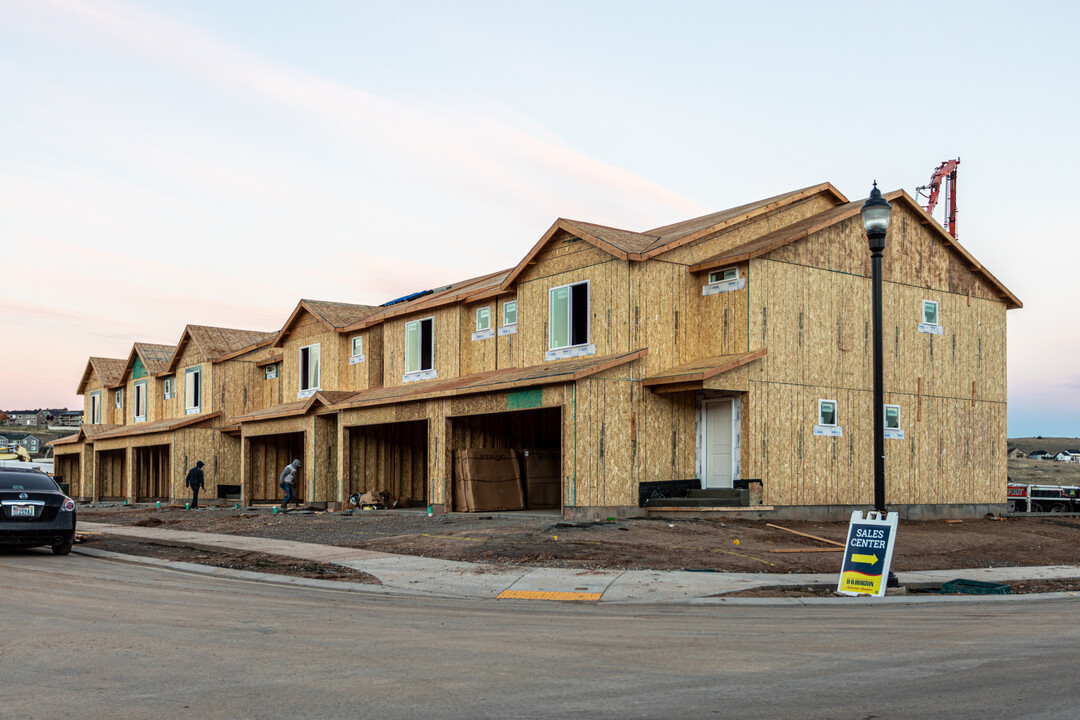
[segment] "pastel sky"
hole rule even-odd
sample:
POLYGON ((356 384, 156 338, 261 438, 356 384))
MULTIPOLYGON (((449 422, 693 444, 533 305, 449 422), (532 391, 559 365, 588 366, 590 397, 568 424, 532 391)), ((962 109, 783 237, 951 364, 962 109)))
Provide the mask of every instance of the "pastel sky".
POLYGON ((1074 209, 1080 156, 1076 3, 956 2, 860 3, 632 2, 408 2, 241 0, 0 0, 0 242, 4 267, 0 296, 0 408, 82 407, 75 390, 88 356, 128 357, 133 340, 174 344, 187 323, 277 331, 300 297, 377 305, 405 293, 510 267, 562 216, 639 231, 828 180, 853 199, 866 195, 872 182, 913 193, 941 160, 960 156, 958 239, 1026 304, 1009 314, 1009 435, 1080 436, 1080 342, 1074 209))

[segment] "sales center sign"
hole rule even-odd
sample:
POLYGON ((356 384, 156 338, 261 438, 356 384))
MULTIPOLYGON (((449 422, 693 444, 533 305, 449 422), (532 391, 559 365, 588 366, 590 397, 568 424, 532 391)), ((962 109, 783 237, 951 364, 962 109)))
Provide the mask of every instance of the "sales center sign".
POLYGON ((898 516, 895 512, 890 514, 884 520, 878 512, 869 512, 864 520, 862 511, 854 511, 851 516, 842 569, 837 592, 849 595, 884 595, 895 542, 898 516))

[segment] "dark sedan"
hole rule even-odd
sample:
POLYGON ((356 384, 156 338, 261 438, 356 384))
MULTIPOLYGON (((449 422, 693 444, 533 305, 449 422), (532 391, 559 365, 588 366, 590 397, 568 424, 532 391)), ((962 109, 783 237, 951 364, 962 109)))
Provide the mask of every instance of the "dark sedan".
POLYGON ((0 545, 17 545, 25 547, 50 546, 56 555, 65 555, 71 552, 76 526, 75 502, 65 495, 50 476, 37 470, 2 468, 0 472, 0 545))

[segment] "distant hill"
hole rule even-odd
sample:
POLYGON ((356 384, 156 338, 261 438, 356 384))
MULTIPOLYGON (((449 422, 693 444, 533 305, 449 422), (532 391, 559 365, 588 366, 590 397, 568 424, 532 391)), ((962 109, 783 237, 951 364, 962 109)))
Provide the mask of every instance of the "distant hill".
POLYGON ((1009 448, 1018 447, 1026 453, 1041 449, 1055 454, 1061 450, 1072 449, 1080 449, 1080 438, 1061 438, 1057 437, 1053 438, 1049 437, 1035 438, 1028 437, 1026 438, 1008 438, 1008 444, 1009 448))
MULTIPOLYGON (((1008 462, 1008 477, 1015 482, 1046 484, 1080 485, 1080 464, 1043 460, 1014 459, 1010 458, 1008 462)), ((1009 448, 1016 447, 1027 453, 1040 449, 1053 453, 1068 449, 1080 449, 1080 438, 1009 438, 1008 443, 1009 448)))

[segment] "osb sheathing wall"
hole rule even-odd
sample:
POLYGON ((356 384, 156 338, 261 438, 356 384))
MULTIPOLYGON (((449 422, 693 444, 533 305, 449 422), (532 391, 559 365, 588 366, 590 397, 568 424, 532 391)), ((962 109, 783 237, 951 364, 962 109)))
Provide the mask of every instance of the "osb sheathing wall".
POLYGON ((289 402, 296 400, 300 389, 300 348, 316 344, 320 345, 320 389, 331 391, 352 389, 341 385, 346 376, 342 369, 342 364, 348 366, 348 356, 342 357, 347 351, 344 341, 335 330, 330 329, 321 321, 305 310, 297 318, 282 347, 283 359, 279 373, 282 377, 284 401, 289 402))
POLYGON ((498 310, 498 322, 496 326, 496 367, 500 368, 517 367, 523 367, 519 329, 523 327, 523 317, 546 317, 546 307, 542 315, 536 315, 541 311, 538 309, 525 309, 525 315, 519 301, 517 305, 517 322, 514 327, 514 331, 504 335, 499 335, 499 328, 503 327, 503 312, 505 303, 518 300, 515 293, 504 293, 490 299, 492 306, 498 310))
POLYGON ((521 348, 521 366, 543 365, 550 344, 548 331, 549 293, 552 288, 589 280, 590 316, 590 343, 596 346, 596 356, 602 356, 637 349, 629 347, 630 316, 628 304, 629 263, 615 257, 565 233, 559 233, 536 257, 534 262, 519 277, 516 286, 519 313, 517 338, 521 348))
POLYGON ((113 424, 111 419, 112 415, 112 406, 111 402, 107 403, 106 400, 111 400, 107 391, 102 386, 101 380, 97 372, 91 364, 91 371, 84 386, 82 395, 84 407, 84 420, 85 424, 91 424, 91 395, 95 392, 100 392, 101 411, 100 416, 101 424, 113 424))
POLYGON ((341 382, 340 386, 326 389, 346 391, 359 391, 381 386, 383 373, 382 362, 382 326, 376 326, 359 332, 351 333, 343 333, 339 335, 340 348, 338 357, 341 358, 342 366, 340 376, 341 382), (351 344, 354 337, 362 337, 363 361, 351 364, 351 344))
MULTIPOLYGON (((858 217, 750 262, 750 344, 769 349, 768 355, 750 367, 749 420, 742 447, 743 477, 762 477, 766 503, 787 505, 864 503, 872 500, 872 335, 868 249, 858 217), (842 437, 813 436, 819 398, 837 400, 842 437)), ((987 283, 955 263, 948 247, 901 205, 887 239, 883 277, 884 379, 887 404, 900 404, 904 440, 886 439, 886 499, 892 504, 1004 503, 1006 424, 1006 307, 987 283), (938 301, 943 335, 918 332, 923 299, 938 301)))
POLYGON ((170 400, 164 401, 165 413, 162 418, 178 419, 186 417, 186 409, 185 404, 187 375, 186 370, 201 367, 201 375, 200 382, 202 390, 200 410, 199 414, 206 414, 221 409, 216 406, 220 401, 213 392, 215 368, 211 362, 207 361, 204 355, 195 342, 188 342, 176 365, 174 397, 170 400))
POLYGON ((233 417, 262 409, 272 404, 265 402, 273 397, 273 388, 266 388, 267 384, 277 384, 278 380, 265 380, 264 370, 255 364, 265 356, 264 349, 257 349, 214 364, 214 383, 211 391, 215 397, 215 406, 223 411, 225 425, 229 425, 233 417))
MULTIPOLYGON (((95 442, 95 449, 100 459, 107 452, 106 470, 114 475, 116 471, 115 452, 124 456, 124 474, 121 488, 123 497, 133 501, 137 498, 139 482, 135 448, 170 446, 170 498, 190 497, 190 491, 184 484, 188 470, 200 460, 204 461, 205 496, 215 497, 218 484, 240 484, 240 438, 222 434, 216 427, 185 427, 174 431, 105 439, 95 442)), ((106 474, 107 482, 114 483, 116 478, 106 474)))
POLYGON ((459 338, 461 324, 462 306, 448 305, 389 319, 383 325, 383 361, 384 367, 383 384, 389 388, 404 385, 405 363, 405 327, 408 322, 433 318, 433 368, 441 379, 458 377, 462 375, 459 338))
POLYGON ((498 334, 499 306, 497 298, 489 298, 479 302, 464 304, 459 315, 460 323, 458 334, 460 350, 460 375, 466 375, 498 369, 498 334), (476 316, 479 309, 485 307, 490 310, 490 327, 492 331, 492 337, 475 340, 471 338, 476 329, 476 316))

